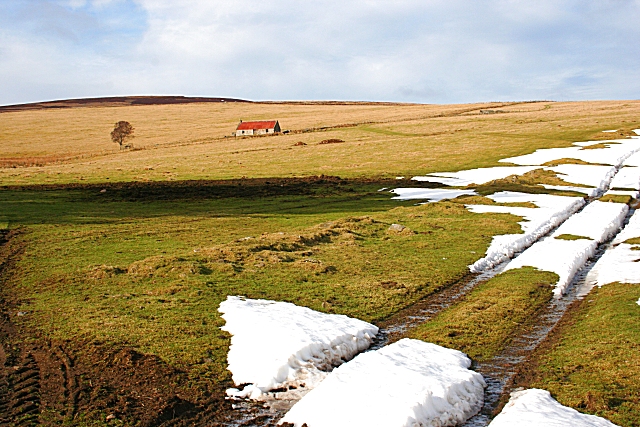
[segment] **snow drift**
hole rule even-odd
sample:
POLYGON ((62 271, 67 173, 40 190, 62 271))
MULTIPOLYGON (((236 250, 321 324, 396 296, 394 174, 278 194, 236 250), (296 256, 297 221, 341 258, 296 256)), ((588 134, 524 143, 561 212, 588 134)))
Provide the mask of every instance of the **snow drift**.
POLYGON ((242 391, 231 389, 227 393, 232 396, 258 398, 262 393, 276 388, 305 386, 309 388, 327 376, 324 372, 350 359, 360 352, 368 348, 378 331, 377 327, 369 323, 342 315, 325 314, 289 303, 264 300, 253 300, 235 296, 230 296, 221 303, 219 309, 226 324, 222 329, 232 334, 228 358, 228 368, 236 385, 251 384, 242 391))
POLYGON ((590 187, 594 187, 603 192, 608 187, 611 180, 616 173, 616 168, 611 166, 582 165, 572 164, 561 164, 563 165, 545 168, 546 170, 550 170, 556 173, 558 178, 569 183, 586 185, 590 187))
POLYGON ((627 166, 621 168, 612 180, 610 186, 611 188, 632 189, 636 190, 640 190, 640 167, 631 166, 627 166))
POLYGON ((623 243, 630 239, 636 238, 640 237, 640 213, 636 210, 625 227, 622 230, 615 238, 612 242, 614 245, 619 243, 623 243))
POLYGON ((625 243, 627 240, 640 237, 640 214, 637 210, 622 231, 618 234, 612 242, 612 246, 608 248, 603 255, 594 266, 586 277, 585 283, 589 291, 594 285, 602 286, 609 283, 619 282, 622 283, 640 283, 640 262, 636 262, 640 259, 640 251, 632 249, 638 246, 625 243))
POLYGON ((559 279, 553 292, 557 296, 562 295, 578 270, 585 264, 588 259, 594 255, 597 245, 596 241, 586 239, 574 240, 562 240, 549 238, 536 243, 508 264, 505 270, 509 270, 528 266, 535 267, 541 270, 553 272, 559 275, 559 279))
POLYGON ((537 208, 490 205, 466 205, 469 210, 476 213, 507 213, 523 217, 524 221, 519 223, 525 234, 511 234, 494 236, 492 241, 484 256, 469 267, 472 272, 480 272, 491 268, 513 257, 515 253, 520 252, 535 243, 538 239, 551 231, 584 205, 584 199, 577 197, 556 196, 543 194, 534 194, 511 192, 502 192, 489 196, 491 199, 499 203, 531 202, 535 204, 537 208))
POLYGON ((347 426, 353 427, 452 426, 463 422, 478 412, 482 406, 485 383, 481 375, 468 369, 472 361, 461 352, 416 340, 404 339, 378 350, 361 354, 332 371, 324 381, 311 391, 290 410, 280 422, 288 422, 300 427, 304 422, 311 427, 324 427, 347 426))
POLYGON ((568 158, 580 160, 590 163, 616 166, 620 165, 637 150, 640 149, 640 140, 636 137, 632 137, 628 139, 621 139, 606 141, 592 141, 576 143, 571 147, 543 149, 538 149, 533 153, 521 156, 502 159, 499 162, 506 163, 511 163, 523 166, 528 165, 533 166, 564 158, 568 158), (601 143, 608 144, 606 148, 586 149, 582 149, 584 147, 601 143))
POLYGON ((632 245, 622 243, 617 246, 608 249, 589 272, 585 281, 590 290, 595 285, 602 286, 606 284, 617 282, 624 283, 632 283, 636 284, 640 283, 640 255, 640 251, 634 250, 632 245))
POLYGON ((549 427, 616 427, 616 425, 603 418, 591 415, 583 414, 571 408, 562 405, 552 398, 548 391, 537 389, 529 389, 523 391, 513 392, 509 401, 498 416, 494 418, 488 427, 538 427, 542 426, 549 427))
POLYGON ((511 175, 521 175, 527 172, 541 168, 538 166, 508 166, 504 167, 494 167, 473 169, 456 172, 449 172, 433 173, 428 176, 418 176, 411 179, 419 181, 439 183, 451 186, 465 186, 473 184, 480 185, 494 180, 506 178, 511 175))
POLYGON ((473 195, 477 194, 475 191, 471 190, 439 189, 417 188, 397 188, 390 191, 398 196, 391 198, 397 200, 412 200, 427 199, 433 202, 435 202, 446 199, 452 199, 462 195, 473 195))
POLYGON ((571 191, 576 192, 583 193, 587 195, 587 197, 594 197, 598 192, 598 188, 588 187, 567 186, 563 185, 557 185, 541 184, 545 189, 549 189, 563 191, 571 191))
POLYGON ((598 201, 594 201, 588 205, 580 212, 572 216, 564 223, 560 226, 552 236, 555 237, 565 234, 569 234, 587 237, 601 243, 618 233, 623 223, 629 209, 627 205, 622 203, 607 203, 598 201))

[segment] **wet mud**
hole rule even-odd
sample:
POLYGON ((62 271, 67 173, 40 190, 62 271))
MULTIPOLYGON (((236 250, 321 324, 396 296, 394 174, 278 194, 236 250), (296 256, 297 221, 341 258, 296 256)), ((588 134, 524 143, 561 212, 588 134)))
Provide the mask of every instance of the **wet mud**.
MULTIPOLYGON (((30 313, 18 311, 19 297, 10 294, 2 287, 0 295, 0 426, 24 426, 73 424, 92 421, 143 426, 157 426, 228 425, 228 415, 232 410, 231 403, 224 401, 222 385, 194 384, 187 372, 171 367, 155 356, 141 354, 130 348, 114 348, 107 343, 75 341, 53 341, 20 321, 30 313)), ((4 284, 23 250, 20 240, 16 238, 22 231, 0 230, 0 283, 4 284)))

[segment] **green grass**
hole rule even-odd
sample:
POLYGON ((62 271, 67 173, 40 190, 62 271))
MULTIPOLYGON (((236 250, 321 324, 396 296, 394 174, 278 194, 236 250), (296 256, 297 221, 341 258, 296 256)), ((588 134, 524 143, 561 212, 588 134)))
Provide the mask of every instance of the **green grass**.
POLYGON ((516 332, 527 328, 537 312, 545 307, 552 297, 552 286, 557 280, 557 275, 528 267, 526 268, 507 271, 479 285, 461 302, 442 312, 433 319, 419 326, 411 332, 408 336, 466 352, 473 360, 487 361, 501 352, 516 332))
POLYGON ((640 425, 640 365, 638 358, 640 352, 640 307, 636 302, 640 296, 640 285, 610 284, 592 290, 562 330, 554 345, 546 350, 538 359, 538 370, 530 386, 549 390, 560 403, 578 409, 583 412, 605 417, 615 424, 625 427, 636 427, 640 425))
POLYGON ((553 237, 556 239, 565 240, 572 240, 589 239, 588 237, 570 234, 563 234, 561 235, 553 237))
POLYGON ((542 184, 567 186, 568 185, 581 187, 581 184, 571 184, 564 181, 557 176, 555 172, 549 170, 537 169, 521 175, 513 175, 505 178, 492 181, 479 186, 474 187, 478 193, 483 196, 489 195, 501 191, 511 191, 538 194, 545 194, 562 195, 576 197, 584 197, 584 194, 576 192, 560 190, 553 190, 544 188, 542 184))
POLYGON ((468 267, 488 246, 494 234, 521 232, 515 216, 500 214, 475 215, 456 202, 415 206, 390 200, 389 195, 375 191, 377 184, 342 186, 327 190, 326 185, 308 188, 303 195, 291 194, 265 197, 265 191, 254 189, 261 197, 202 197, 157 201, 142 188, 100 193, 97 189, 40 191, 0 190, 0 219, 25 230, 18 240, 26 248, 4 290, 22 301, 21 310, 31 313, 21 319, 53 339, 95 340, 117 346, 130 345, 145 353, 157 354, 172 365, 187 366, 217 381, 227 381, 226 358, 229 337, 219 329, 223 323, 217 311, 218 304, 229 295, 285 300, 325 312, 345 314, 376 322, 468 274, 468 267), (408 227, 400 234, 387 230, 393 222, 408 227))
MULTIPOLYGON (((539 148, 566 147, 574 141, 610 137, 601 130, 637 127, 638 100, 585 103, 524 103, 513 105, 482 104, 455 106, 413 105, 318 105, 280 104, 102 107, 0 114, 0 226, 23 230, 13 243, 25 248, 2 292, 29 315, 15 318, 52 339, 103 342, 108 349, 128 346, 156 355, 172 365, 183 367, 196 379, 227 384, 226 357, 229 342, 216 307, 228 295, 285 300, 326 312, 347 314, 377 323, 468 274, 467 266, 479 258, 496 234, 520 233, 519 218, 507 214, 470 214, 459 202, 490 203, 482 197, 419 206, 394 200, 377 189, 408 184, 392 178, 493 166, 502 158, 531 153, 539 148), (239 117, 278 118, 291 134, 260 138, 228 138, 239 117), (128 119, 136 128, 136 150, 119 152, 107 136, 115 120, 128 119), (291 184, 273 179, 322 175, 358 178, 351 181, 324 178, 291 184), (478 115, 480 109, 499 108, 506 114, 478 115), (71 184, 72 188, 45 189, 36 184, 71 184), (388 232, 392 222, 408 227, 401 233, 388 232), (343 144, 319 144, 323 139, 344 139, 343 144)), ((416 330, 425 338, 466 351, 482 361, 499 352, 515 332, 527 327, 528 318, 549 300, 551 273, 524 270, 505 273, 480 286, 463 301, 416 330)), ((477 187, 481 196, 503 190, 578 196, 583 194, 545 190, 540 184, 567 184, 550 172, 535 171, 522 177, 510 177, 477 187)))
POLYGON ((633 202, 633 197, 629 195, 622 195, 608 194, 604 194, 599 200, 599 201, 604 202, 621 203, 625 204, 629 204, 633 202))

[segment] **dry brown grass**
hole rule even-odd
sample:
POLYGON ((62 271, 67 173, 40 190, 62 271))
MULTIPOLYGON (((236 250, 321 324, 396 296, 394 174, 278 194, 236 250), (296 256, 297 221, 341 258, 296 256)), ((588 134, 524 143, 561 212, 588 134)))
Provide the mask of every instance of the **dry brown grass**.
POLYGON ((500 158, 529 153, 538 148, 567 146, 575 141, 587 139, 605 129, 639 127, 640 101, 603 101, 602 102, 439 105, 332 103, 245 103, 229 104, 219 103, 139 106, 83 107, 70 109, 14 112, 0 114, 0 178, 5 185, 17 184, 202 179, 222 179, 242 177, 306 176, 323 174, 347 177, 411 175, 495 165, 500 158), (240 119, 263 119, 278 118, 283 129, 292 130, 290 134, 265 137, 234 138, 230 136, 240 119), (135 147, 140 150, 119 152, 118 146, 110 141, 109 133, 117 120, 128 120, 136 129, 135 147), (482 115, 479 109, 499 108, 504 114, 482 115), (318 144, 327 139, 344 139, 342 144, 318 144))

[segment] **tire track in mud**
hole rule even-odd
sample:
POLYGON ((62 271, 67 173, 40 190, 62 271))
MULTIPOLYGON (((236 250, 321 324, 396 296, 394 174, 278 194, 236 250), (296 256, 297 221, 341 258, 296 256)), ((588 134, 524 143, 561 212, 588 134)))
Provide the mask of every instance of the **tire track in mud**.
POLYGON ((29 426, 38 424, 38 420, 40 411, 40 370, 33 355, 30 352, 23 355, 17 365, 9 368, 12 372, 7 375, 6 382, 8 387, 3 404, 5 408, 4 415, 0 420, 4 423, 9 423, 20 426, 29 426))

